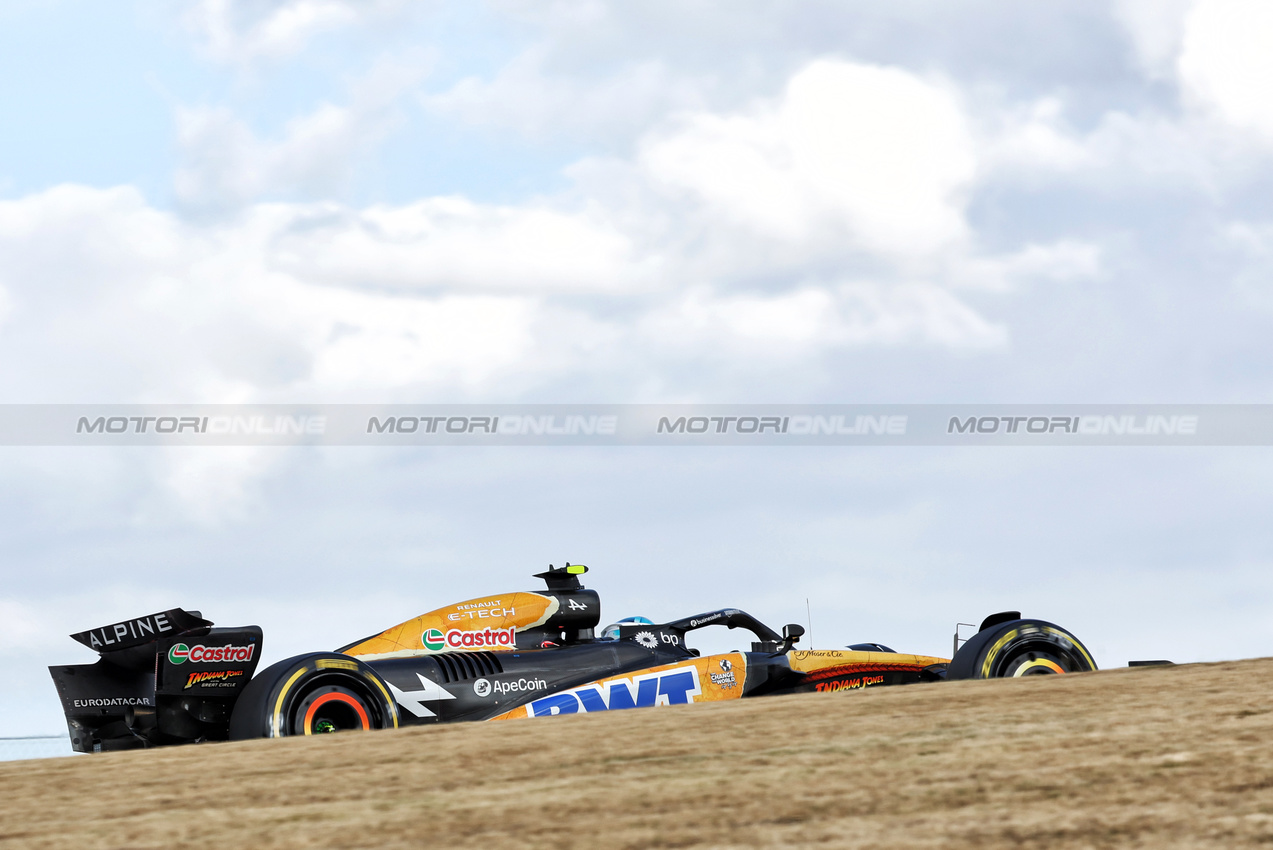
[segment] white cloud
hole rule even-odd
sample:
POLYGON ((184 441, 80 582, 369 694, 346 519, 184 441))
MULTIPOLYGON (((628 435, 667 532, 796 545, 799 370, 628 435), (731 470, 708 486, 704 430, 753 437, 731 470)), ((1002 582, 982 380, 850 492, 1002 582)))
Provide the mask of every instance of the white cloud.
POLYGON ((5 354, 32 364, 29 370, 8 373, 7 397, 34 400, 186 400, 246 402, 286 387, 334 391, 353 385, 380 389, 420 380, 472 389, 498 369, 536 370, 527 328, 538 310, 534 301, 496 299, 462 291, 407 300, 383 291, 333 288, 273 268, 271 244, 314 210, 302 205, 263 206, 232 222, 194 226, 146 206, 134 191, 64 187, 20 200, 0 203, 0 282, 10 293, 22 330, 0 338, 5 354))
POLYGON ((658 310, 641 324, 642 334, 654 339, 683 340, 682 346, 710 359, 737 359, 741 354, 796 363, 841 347, 932 345, 962 349, 994 348, 1007 343, 1007 330, 986 320, 943 288, 931 285, 856 283, 802 289, 777 296, 721 295, 696 291, 658 310))
POLYGON ((1268 81, 1273 78, 1273 5, 1261 0, 1199 0, 1186 19, 1182 50, 1179 57, 1179 74, 1188 96, 1229 124, 1258 132, 1266 139, 1273 140, 1273 98, 1269 97, 1268 81))
POLYGON ((1273 101, 1267 95, 1265 81, 1273 76, 1273 7, 1261 0, 1119 0, 1114 12, 1129 35, 1142 71, 1151 79, 1175 82, 1179 87, 1182 112, 1179 116, 1123 115, 1111 110, 1102 123, 1112 125, 1121 120, 1126 136, 1141 136, 1127 146, 1152 155, 1174 147, 1177 160, 1182 149, 1191 148, 1188 156, 1196 161, 1211 160, 1210 171, 1241 170, 1255 156, 1266 156, 1268 141, 1273 140, 1273 101), (1265 151, 1252 150, 1252 145, 1263 141, 1265 151), (1129 129, 1135 122, 1144 125, 1139 132, 1129 129))
POLYGON ((1096 158, 1090 139, 1084 138, 1065 123, 1064 105, 1058 98, 1048 96, 1019 108, 1002 110, 997 116, 997 126, 989 129, 987 151, 982 160, 992 168, 1015 167, 1028 172, 1036 169, 1069 171, 1092 166, 1096 158))
MULTIPOLYGON (((0 286, 9 292, 19 331, 0 336, 0 355, 31 367, 7 373, 2 388, 8 398, 30 401, 166 401, 245 402, 300 398, 381 400, 424 387, 429 398, 481 397, 511 392, 513 398, 549 381, 604 374, 618 388, 658 381, 668 361, 687 353, 712 360, 722 351, 734 351, 732 368, 773 359, 813 362, 844 346, 919 344, 978 349, 1002 344, 1007 333, 938 285, 885 279, 867 283, 808 282, 779 293, 734 291, 729 278, 695 282, 695 257, 670 251, 659 259, 661 276, 638 271, 646 261, 598 212, 494 207, 443 199, 400 208, 378 207, 360 211, 329 205, 255 205, 231 220, 196 225, 150 207, 134 191, 64 187, 0 205, 0 286)), ((216 519, 215 504, 242 502, 241 472, 251 474, 252 459, 221 464, 178 463, 162 476, 166 486, 196 519, 216 519)), ((992 270, 1001 277, 1058 264, 1047 249, 1032 249, 992 270)))
POLYGON ((1136 113, 1113 109, 1103 112, 1089 129, 1078 128, 1069 118, 1063 101, 1050 95, 1028 104, 986 110, 978 131, 980 146, 979 179, 984 183, 1000 182, 1020 188, 1078 187, 1106 195, 1132 190, 1157 193, 1198 192, 1219 196, 1227 187, 1241 184, 1265 154, 1246 137, 1191 110, 1179 115, 1148 108, 1136 113))
POLYGON ((1197 0, 1116 0, 1113 10, 1116 17, 1123 25, 1131 39, 1141 71, 1153 79, 1172 79, 1175 74, 1175 65, 1184 37, 1186 16, 1197 0))
POLYGON ((502 371, 535 373, 539 364, 534 353, 536 340, 532 330, 539 308, 534 301, 516 298, 448 296, 436 299, 403 299, 334 291, 327 293, 309 293, 313 323, 331 327, 330 336, 316 353, 312 377, 313 386, 329 391, 391 391, 411 385, 438 387, 450 384, 477 389, 490 385, 502 371))
POLYGON ((175 192, 183 203, 194 206, 234 207, 265 195, 309 190, 324 191, 338 190, 348 178, 353 161, 351 149, 361 137, 356 122, 348 110, 325 104, 306 117, 288 123, 284 138, 273 143, 260 141, 247 124, 225 108, 182 108, 177 114, 178 138, 186 162, 175 175, 175 192))
POLYGON ((675 72, 657 59, 634 62, 594 78, 545 68, 547 50, 540 44, 509 61, 489 80, 476 76, 465 77, 444 92, 423 96, 421 102, 432 112, 469 125, 508 129, 530 138, 559 137, 578 143, 583 140, 623 138, 638 133, 671 112, 706 107, 705 89, 710 87, 709 80, 696 80, 675 72))
POLYGON ((596 210, 568 211, 532 202, 519 207, 477 204, 461 197, 438 197, 399 207, 379 206, 356 212, 336 209, 327 214, 318 213, 309 221, 298 217, 289 229, 279 234, 272 246, 272 264, 306 279, 418 289, 502 290, 528 292, 571 291, 622 292, 641 272, 642 261, 634 255, 628 238, 596 210))
POLYGON ((192 208, 231 209, 254 200, 272 197, 329 197, 346 189, 360 160, 373 151, 399 118, 397 103, 403 93, 417 84, 426 69, 419 63, 385 62, 373 68, 351 88, 347 106, 325 103, 287 122, 279 139, 260 139, 248 124, 226 107, 184 107, 177 110, 177 140, 182 159, 174 180, 177 198, 192 208))
POLYGON ((686 190, 706 204, 716 217, 747 228, 765 238, 805 243, 812 234, 850 240, 862 249, 894 255, 925 254, 959 242, 968 236, 961 205, 975 171, 972 138, 956 97, 946 88, 899 69, 826 60, 812 63, 790 80, 779 102, 764 102, 746 113, 728 115, 700 114, 683 119, 674 130, 645 139, 639 159, 652 178, 672 190, 686 190))
POLYGON ((995 256, 966 256, 953 263, 948 276, 953 284, 1000 291, 1010 290, 1017 282, 1038 280, 1065 281, 1096 278, 1102 273, 1101 250, 1097 245, 1077 240, 1067 239, 1048 244, 1030 244, 1013 253, 995 256))
POLYGON ((989 322, 969 306, 941 287, 915 284, 892 286, 857 284, 841 288, 842 312, 846 321, 847 341, 858 344, 880 343, 890 345, 922 344, 961 349, 997 348, 1007 343, 1008 335, 1006 327, 989 322))
POLYGON ((262 59, 277 60, 299 52, 317 35, 352 26, 363 17, 395 11, 402 3, 394 0, 261 0, 201 0, 186 13, 186 25, 201 38, 203 51, 217 61, 241 65, 262 59))

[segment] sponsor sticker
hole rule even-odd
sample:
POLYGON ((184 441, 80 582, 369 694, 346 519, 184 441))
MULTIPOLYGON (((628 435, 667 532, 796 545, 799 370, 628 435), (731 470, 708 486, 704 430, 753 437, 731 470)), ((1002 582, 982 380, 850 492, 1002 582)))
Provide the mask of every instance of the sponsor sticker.
POLYGON ((803 661, 807 659, 819 659, 823 658, 835 660, 839 660, 846 657, 846 652, 839 650, 794 650, 789 653, 789 657, 793 660, 798 661, 803 661))
POLYGON ((722 618, 723 614, 721 612, 717 612, 702 618, 695 618, 690 620, 690 628, 696 628, 701 625, 710 623, 722 618))
POLYGON ((538 699, 529 705, 531 715, 536 717, 583 712, 587 713, 661 705, 688 704, 701 693, 698 671, 694 665, 626 678, 611 679, 538 699))
POLYGON ((250 644, 243 646, 226 645, 222 646, 205 646, 200 644, 190 647, 183 643, 176 643, 168 651, 168 662, 175 664, 182 664, 188 661, 192 663, 208 663, 247 662, 253 659, 255 644, 250 644))
POLYGON ((451 629, 443 634, 440 629, 428 629, 422 635, 422 644, 431 651, 437 651, 445 649, 460 650, 492 649, 501 647, 515 648, 516 628, 511 626, 506 628, 498 629, 487 628, 479 630, 451 629))
POLYGON ((173 631, 174 627, 169 618, 170 612, 161 612, 147 616, 125 621, 87 632, 89 647, 96 650, 113 645, 124 645, 151 640, 165 632, 173 631))
POLYGON ((73 708, 88 708, 134 706, 148 706, 152 704, 150 697, 118 697, 114 698, 97 698, 73 699, 73 708))
MULTIPOLYGON (((654 668, 625 676, 611 677, 536 698, 492 719, 505 719, 549 716, 734 699, 741 697, 746 678, 746 657, 740 653, 703 657, 654 668)), ((548 689, 542 680, 532 680, 537 688, 548 689)), ((502 685, 497 681, 492 683, 492 691, 502 685)))
POLYGON ((499 599, 494 599, 465 604, 456 606, 456 610, 446 615, 449 621, 456 621, 464 619, 506 619, 516 616, 516 607, 502 607, 499 599))
POLYGON ((196 671, 189 673, 183 690, 189 689, 193 687, 231 688, 237 687, 245 674, 245 670, 238 669, 236 670, 202 671, 196 671))
POLYGON ((733 664, 729 659, 724 658, 720 660, 719 665, 721 672, 711 672, 709 675, 711 682, 719 687, 726 689, 735 687, 737 683, 733 669, 733 664))
POLYGON ((358 643, 344 648, 345 654, 355 657, 380 658, 469 648, 499 651, 515 649, 514 643, 496 640, 492 646, 466 647, 462 634, 459 647, 448 644, 448 635, 452 630, 480 632, 489 627, 493 632, 515 627, 519 633, 545 625, 566 603, 551 596, 527 592, 521 592, 468 600, 423 614, 358 643))
POLYGON ((848 680, 821 682, 815 683, 815 690, 819 692, 833 692, 858 689, 884 683, 885 678, 882 674, 873 676, 864 676, 848 680))
POLYGON ((497 680, 493 681, 483 678, 474 681, 474 692, 476 696, 484 698, 493 694, 497 696, 545 690, 549 687, 545 679, 539 678, 527 678, 523 677, 515 680, 497 680))
POLYGON ((621 639, 631 640, 648 649, 656 649, 663 645, 679 647, 682 641, 681 634, 674 630, 666 630, 658 625, 647 628, 621 624, 619 634, 621 639))

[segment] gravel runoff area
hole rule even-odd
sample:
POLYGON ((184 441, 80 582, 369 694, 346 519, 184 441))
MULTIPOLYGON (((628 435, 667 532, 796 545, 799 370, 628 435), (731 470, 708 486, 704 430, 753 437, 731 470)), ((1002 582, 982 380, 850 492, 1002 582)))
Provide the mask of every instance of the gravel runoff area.
POLYGON ((1214 664, 1115 670, 1061 677, 935 684, 494 723, 211 745, 0 764, 0 848, 344 848, 498 847, 597 848, 830 846, 835 847, 976 848, 1229 847, 1273 843, 1273 658, 1214 664))

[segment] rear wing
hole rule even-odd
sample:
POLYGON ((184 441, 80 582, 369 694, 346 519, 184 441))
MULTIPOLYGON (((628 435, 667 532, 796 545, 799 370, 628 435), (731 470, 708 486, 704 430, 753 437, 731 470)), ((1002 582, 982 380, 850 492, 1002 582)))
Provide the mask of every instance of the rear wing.
POLYGON ((198 612, 175 608, 77 633, 70 637, 99 653, 100 659, 94 664, 49 667, 65 712, 73 750, 80 752, 135 748, 190 740, 225 740, 232 706, 258 665, 263 641, 260 627, 216 628, 198 612))

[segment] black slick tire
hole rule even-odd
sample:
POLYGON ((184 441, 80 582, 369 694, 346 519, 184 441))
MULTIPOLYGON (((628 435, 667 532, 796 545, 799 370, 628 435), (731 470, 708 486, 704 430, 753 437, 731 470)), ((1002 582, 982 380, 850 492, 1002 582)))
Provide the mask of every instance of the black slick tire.
POLYGON ((969 639, 958 651, 948 667, 946 679, 975 679, 1020 677, 1034 675, 1063 674, 1096 670, 1097 666, 1089 651, 1071 632, 1049 622, 1031 619, 1016 619, 991 626, 969 639))

